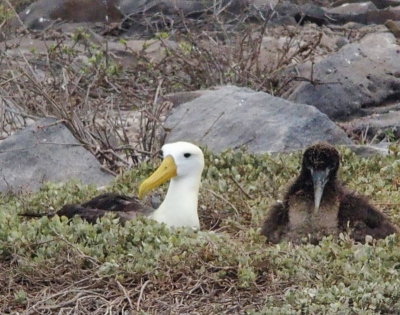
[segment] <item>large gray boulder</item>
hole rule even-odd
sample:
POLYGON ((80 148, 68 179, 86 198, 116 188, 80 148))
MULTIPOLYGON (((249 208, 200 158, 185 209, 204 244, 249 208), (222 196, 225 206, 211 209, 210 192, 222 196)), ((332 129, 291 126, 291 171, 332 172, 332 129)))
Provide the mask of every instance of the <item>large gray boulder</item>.
MULTIPOLYGON (((365 36, 359 43, 346 45, 336 53, 330 55, 321 61, 315 64, 313 74, 314 82, 301 82, 287 98, 293 102, 313 105, 333 119, 344 119, 351 115, 361 113, 361 109, 365 107, 378 106, 389 100, 400 99, 400 46, 396 44, 396 38, 391 33, 376 33, 365 36)), ((307 69, 308 75, 305 70, 302 74, 309 78, 310 74, 307 69)))
POLYGON ((301 104, 296 104, 263 92, 256 92, 250 89, 231 86, 225 86, 214 90, 202 91, 199 97, 175 107, 163 126, 170 130, 166 140, 169 142, 181 140, 191 141, 206 146, 214 152, 218 152, 230 148, 246 147, 249 151, 257 153, 266 152, 281 152, 302 149, 311 144, 320 141, 324 141, 334 144, 351 144, 351 142, 343 131, 324 114, 312 106, 301 104))
POLYGON ((48 118, 39 121, 7 138, 0 143, 0 192, 19 191, 37 191, 43 183, 47 181, 58 182, 65 182, 72 179, 77 179, 86 184, 104 185, 110 182, 114 178, 110 175, 102 171, 99 163, 93 155, 89 152, 77 141, 69 130, 61 123, 57 122, 53 119, 48 118))

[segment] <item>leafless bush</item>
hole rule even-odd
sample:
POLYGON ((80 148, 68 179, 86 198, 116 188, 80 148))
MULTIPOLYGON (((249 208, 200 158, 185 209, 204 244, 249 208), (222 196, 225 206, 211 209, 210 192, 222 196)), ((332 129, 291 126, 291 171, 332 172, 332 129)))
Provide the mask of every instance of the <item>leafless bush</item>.
POLYGON ((282 28, 278 31, 267 26, 268 17, 264 17, 264 21, 251 20, 247 12, 237 15, 222 14, 224 8, 215 7, 212 13, 197 19, 179 15, 171 24, 171 19, 164 15, 157 14, 141 21, 160 42, 165 52, 163 57, 155 61, 148 58, 145 51, 125 51, 135 57, 136 63, 125 69, 118 62, 118 56, 108 49, 107 40, 100 43, 92 39, 90 32, 78 29, 72 36, 50 29, 31 38, 49 42, 47 49, 40 53, 24 51, 16 57, 5 50, 0 57, 2 107, 0 128, 8 134, 13 130, 24 126, 29 118, 52 116, 64 122, 78 139, 113 173, 122 168, 133 165, 145 157, 154 155, 162 143, 162 118, 168 110, 168 105, 158 101, 160 96, 173 92, 196 90, 217 85, 232 84, 278 94, 288 81, 281 73, 289 65, 311 59, 316 51, 321 36, 305 36, 295 28, 282 28), (277 51, 274 60, 263 55, 266 48, 264 41, 266 37, 276 37, 284 35, 285 42, 277 51), (129 121, 128 115, 136 110, 137 115, 129 121), (167 44, 166 38, 176 43, 173 47, 167 44), (10 104, 17 106, 12 113, 10 104))
POLYGON ((160 67, 162 72, 178 84, 188 89, 199 89, 217 85, 232 84, 240 86, 244 86, 274 94, 281 89, 284 82, 281 75, 283 70, 290 65, 310 59, 313 55, 321 37, 318 35, 301 42, 301 34, 286 29, 287 37, 284 44, 280 50, 276 51, 275 60, 270 60, 268 56, 263 56, 263 40, 267 35, 267 29, 265 25, 246 29, 239 33, 225 34, 224 39, 220 38, 221 34, 200 33, 187 32, 186 34, 177 36, 179 46, 176 50, 163 46, 168 50, 169 55, 160 67), (177 76, 170 75, 175 73, 182 74, 177 76))
POLYGON ((129 73, 122 72, 113 61, 104 47, 87 46, 81 45, 79 36, 73 41, 63 37, 56 38, 44 55, 37 55, 23 52, 17 59, 6 52, 1 65, 5 70, 2 74, 2 79, 1 130, 10 132, 25 125, 27 116, 33 118, 51 116, 63 121, 80 141, 100 159, 111 171, 137 163, 141 156, 138 152, 145 153, 139 142, 135 143, 127 136, 126 129, 129 128, 125 114, 128 109, 135 108, 139 110, 144 109, 150 104, 153 93, 150 87, 144 87, 142 83, 131 89, 131 81, 136 79, 129 73), (78 58, 84 58, 87 62, 81 62, 78 58), (18 104, 13 107, 9 104, 18 104))

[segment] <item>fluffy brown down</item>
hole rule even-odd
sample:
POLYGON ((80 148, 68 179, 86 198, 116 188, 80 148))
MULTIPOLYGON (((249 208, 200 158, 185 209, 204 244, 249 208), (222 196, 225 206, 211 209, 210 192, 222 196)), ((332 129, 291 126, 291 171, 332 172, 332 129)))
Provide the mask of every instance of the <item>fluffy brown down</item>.
POLYGON ((307 237, 309 242, 316 243, 325 235, 337 235, 341 232, 349 232, 350 236, 356 241, 364 243, 367 234, 376 239, 383 238, 391 234, 399 232, 398 228, 382 213, 369 203, 365 197, 359 196, 345 189, 337 179, 337 173, 340 162, 339 152, 333 146, 323 143, 319 143, 306 149, 303 155, 301 172, 293 183, 288 188, 282 202, 274 204, 270 209, 262 227, 261 233, 272 243, 277 243, 285 239, 294 242, 299 242, 302 238, 307 237), (319 214, 313 214, 314 196, 314 188, 310 168, 317 169, 330 168, 328 179, 323 192, 319 214))

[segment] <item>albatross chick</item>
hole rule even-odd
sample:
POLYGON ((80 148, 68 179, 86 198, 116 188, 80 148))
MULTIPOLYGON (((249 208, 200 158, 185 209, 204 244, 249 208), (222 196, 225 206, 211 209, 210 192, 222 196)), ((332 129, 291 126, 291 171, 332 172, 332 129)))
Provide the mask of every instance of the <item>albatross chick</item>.
POLYGON ((376 239, 383 238, 391 234, 398 232, 398 228, 390 222, 388 218, 374 207, 364 198, 346 190, 337 179, 337 172, 339 168, 340 158, 338 151, 330 144, 320 143, 306 149, 303 155, 301 172, 292 185, 290 185, 284 197, 283 201, 272 206, 264 222, 261 233, 267 237, 268 241, 275 243, 285 239, 294 242, 298 242, 304 237, 309 237, 310 243, 316 243, 324 236, 349 231, 352 238, 359 242, 365 242, 365 237, 369 235, 376 239))

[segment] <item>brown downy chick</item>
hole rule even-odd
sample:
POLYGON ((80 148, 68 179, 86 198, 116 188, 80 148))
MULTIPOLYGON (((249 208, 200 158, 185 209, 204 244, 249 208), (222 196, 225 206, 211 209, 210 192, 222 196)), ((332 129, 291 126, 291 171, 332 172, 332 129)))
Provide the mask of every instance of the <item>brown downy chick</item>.
POLYGON ((335 235, 350 228, 351 235, 356 241, 364 242, 366 234, 376 238, 383 238, 399 230, 381 213, 361 197, 346 191, 337 180, 337 173, 340 162, 339 152, 332 146, 324 143, 319 143, 306 149, 303 155, 302 166, 300 173, 285 195, 282 203, 278 203, 272 206, 263 225, 261 233, 267 237, 270 242, 276 243, 284 239, 294 242, 298 242, 304 237, 309 237, 309 242, 316 243, 324 236, 329 235, 335 235))

